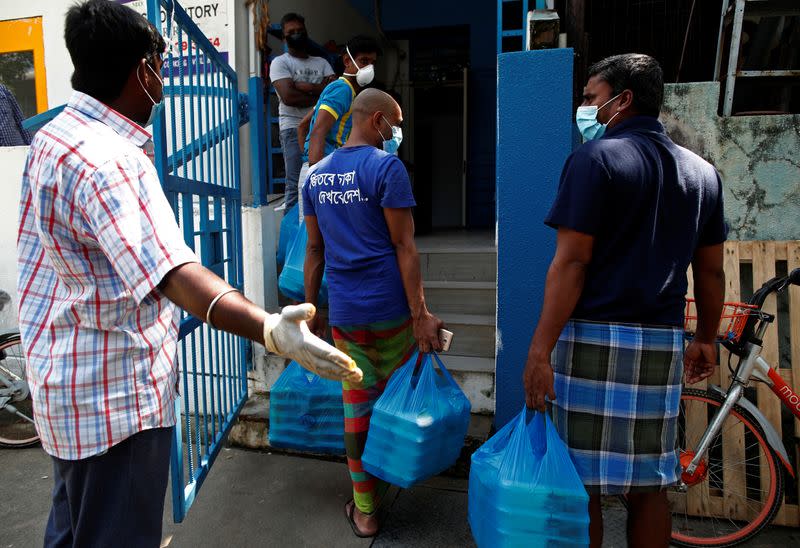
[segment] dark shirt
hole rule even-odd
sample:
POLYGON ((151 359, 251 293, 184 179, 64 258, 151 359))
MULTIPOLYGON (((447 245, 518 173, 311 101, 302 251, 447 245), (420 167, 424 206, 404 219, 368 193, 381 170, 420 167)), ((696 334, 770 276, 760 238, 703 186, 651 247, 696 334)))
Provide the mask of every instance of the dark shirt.
POLYGON ((23 116, 16 100, 11 92, 4 85, 0 84, 0 146, 22 146, 29 145, 31 141, 31 137, 28 131, 22 127, 23 116))
POLYGON ((587 142, 570 155, 562 172, 558 193, 545 223, 553 227, 564 227, 595 237, 592 258, 586 273, 584 287, 572 317, 592 321, 638 323, 654 325, 682 326, 687 288, 687 270, 696 249, 726 241, 727 227, 724 220, 722 182, 715 168, 694 153, 673 143, 658 120, 648 116, 638 116, 620 123, 606 132, 602 139, 587 142))

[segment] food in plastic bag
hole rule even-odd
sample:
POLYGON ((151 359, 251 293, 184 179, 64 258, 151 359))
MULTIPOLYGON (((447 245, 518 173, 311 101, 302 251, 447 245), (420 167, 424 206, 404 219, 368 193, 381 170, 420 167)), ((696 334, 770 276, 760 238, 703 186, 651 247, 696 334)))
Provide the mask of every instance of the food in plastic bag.
MULTIPOLYGON (((304 263, 308 236, 304 221, 300 220, 296 234, 287 254, 286 261, 279 277, 279 290, 288 298, 301 302, 305 302, 304 279, 304 263)), ((321 306, 326 304, 328 300, 326 277, 324 273, 318 296, 317 306, 321 306)))
POLYGON ((423 354, 421 359, 416 351, 413 356, 392 375, 384 392, 374 406, 362 462, 365 471, 388 482, 405 488, 445 470, 457 460, 461 450, 469 423, 471 406, 467 398, 453 379, 436 354, 423 354), (432 363, 433 358, 438 363, 440 374, 436 372, 432 363))
POLYGON ((289 247, 294 240, 299 224, 298 206, 296 204, 285 212, 280 224, 279 242, 276 259, 278 265, 284 265, 289 247))
POLYGON ((345 453, 344 440, 344 418, 341 383, 322 378, 304 369, 293 360, 274 384, 270 394, 270 413, 269 442, 271 446, 312 452, 341 455, 345 453))
POLYGON ((559 436, 549 416, 523 409, 522 413, 508 423, 473 454, 469 482, 468 506, 469 522, 478 547, 564 547, 589 546, 588 496, 571 460, 566 446, 559 436))

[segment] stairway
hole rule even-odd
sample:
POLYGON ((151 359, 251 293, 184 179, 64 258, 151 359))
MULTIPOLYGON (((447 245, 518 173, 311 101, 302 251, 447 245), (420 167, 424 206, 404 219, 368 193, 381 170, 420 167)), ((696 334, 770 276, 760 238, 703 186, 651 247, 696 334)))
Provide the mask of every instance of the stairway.
MULTIPOLYGON (((444 362, 468 397, 474 414, 493 414, 495 397, 496 284, 497 254, 493 232, 457 230, 416 237, 426 301, 429 310, 443 320, 447 328, 455 334, 450 351, 442 356, 444 362)), ((263 362, 256 365, 256 371, 251 372, 251 392, 262 392, 270 387, 284 369, 284 361, 274 356, 265 356, 263 362)), ((281 307, 291 302, 281 295, 280 300, 281 307)))
POLYGON ((429 310, 443 320, 450 331, 455 333, 450 351, 442 359, 470 400, 473 413, 490 414, 494 412, 496 313, 496 249, 491 232, 477 232, 457 231, 421 237, 417 239, 426 299, 429 310))
MULTIPOLYGON (((470 454, 488 438, 493 418, 495 402, 496 265, 497 261, 493 233, 459 231, 417 238, 426 299, 429 309, 444 321, 448 329, 455 333, 450 351, 442 356, 443 361, 471 402, 473 415, 461 458, 449 473, 466 478, 470 454)), ((247 373, 250 398, 230 434, 231 444, 252 449, 275 451, 268 443, 269 413, 269 390, 285 368, 286 360, 274 355, 264 354, 263 347, 255 345, 254 368, 247 373)), ((282 299, 281 305, 289 304, 287 300, 282 299)))

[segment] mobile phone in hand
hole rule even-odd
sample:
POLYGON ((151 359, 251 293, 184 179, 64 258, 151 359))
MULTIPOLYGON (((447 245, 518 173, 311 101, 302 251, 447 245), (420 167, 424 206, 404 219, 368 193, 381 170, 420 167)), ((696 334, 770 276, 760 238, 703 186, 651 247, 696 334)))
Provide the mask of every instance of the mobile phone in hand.
POLYGON ((452 332, 445 329, 440 329, 438 335, 439 333, 439 338, 442 345, 442 352, 447 352, 450 348, 454 334, 452 332))

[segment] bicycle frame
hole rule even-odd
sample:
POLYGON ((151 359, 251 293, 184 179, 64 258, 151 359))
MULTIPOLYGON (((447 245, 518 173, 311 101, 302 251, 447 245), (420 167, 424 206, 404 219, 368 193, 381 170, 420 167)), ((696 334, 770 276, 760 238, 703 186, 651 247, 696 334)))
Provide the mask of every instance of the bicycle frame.
POLYGON ((800 420, 800 396, 793 391, 777 371, 769 367, 765 361, 759 357, 758 360, 758 365, 767 369, 767 374, 771 382, 769 387, 791 412, 800 420))
MULTIPOLYGON (((790 464, 788 455, 780 437, 772 425, 754 404, 744 396, 744 389, 749 385, 751 377, 765 382, 771 389, 792 412, 796 417, 800 418, 800 397, 785 382, 777 371, 771 367, 760 355, 762 345, 749 342, 744 345, 745 352, 735 372, 727 393, 719 387, 713 385, 712 389, 726 399, 714 416, 695 449, 695 455, 685 471, 690 477, 694 474, 700 464, 705 458, 712 441, 720 431, 725 420, 734 406, 738 404, 751 413, 763 430, 768 442, 793 478, 795 474, 790 464)), ((755 340, 761 341, 769 323, 762 320, 755 330, 755 340)))
POLYGON ((14 395, 17 391, 16 382, 7 378, 1 371, 0 374, 0 397, 6 396, 10 397, 14 395))
POLYGON ((26 381, 4 368, 0 367, 0 409, 4 409, 18 415, 17 409, 12 406, 10 402, 24 400, 28 395, 29 388, 26 381), (9 379, 4 373, 12 377, 9 379))

